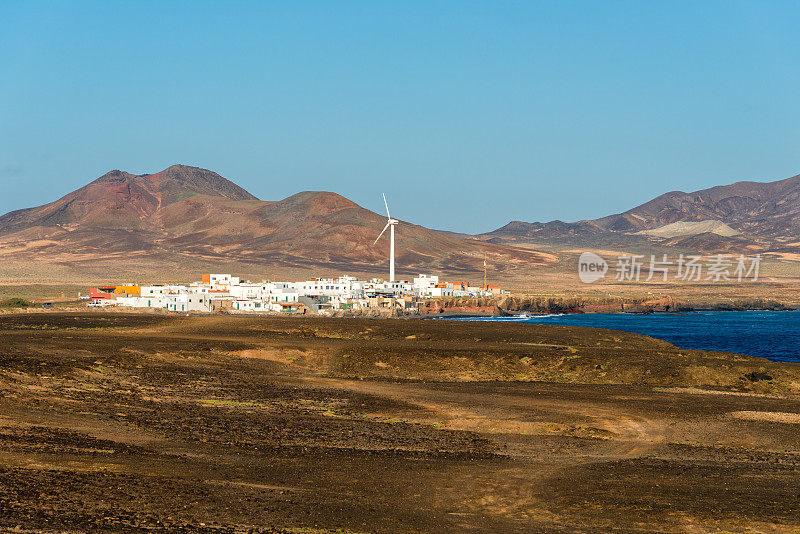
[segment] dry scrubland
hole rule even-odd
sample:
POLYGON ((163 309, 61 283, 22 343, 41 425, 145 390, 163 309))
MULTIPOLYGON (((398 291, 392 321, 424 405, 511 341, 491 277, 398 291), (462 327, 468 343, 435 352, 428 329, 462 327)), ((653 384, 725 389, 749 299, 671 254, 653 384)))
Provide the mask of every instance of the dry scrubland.
MULTIPOLYGON (((369 272, 348 271, 348 266, 298 266, 294 268, 253 263, 223 261, 211 258, 204 260, 194 256, 173 255, 169 256, 145 255, 141 257, 111 254, 107 257, 91 256, 79 261, 72 257, 42 259, 35 262, 4 261, 0 269, 0 300, 15 297, 38 300, 74 299, 79 292, 85 293, 88 287, 106 283, 183 283, 198 280, 201 272, 232 272, 246 279, 299 280, 322 276, 354 275, 369 279, 382 274, 381 265, 369 272)), ((673 282, 616 282, 611 271, 604 280, 589 285, 581 283, 577 276, 577 259, 580 251, 552 251, 553 262, 537 265, 510 263, 501 271, 489 272, 489 281, 511 290, 516 295, 539 298, 580 299, 625 299, 632 302, 654 299, 671 299, 692 307, 719 306, 736 302, 766 301, 800 308, 800 258, 791 255, 765 257, 758 282, 699 283, 673 282)), ((446 280, 458 281, 465 280, 481 285, 483 276, 482 271, 470 270, 444 271, 438 273, 446 280)), ((604 257, 611 259, 624 252, 597 250, 604 257)), ((411 279, 418 272, 400 270, 398 276, 411 279)), ((676 258, 679 251, 666 249, 657 251, 676 258)), ((643 254, 651 251, 632 251, 643 254)))
POLYGON ((667 282, 659 282, 657 277, 646 283, 647 271, 643 270, 640 282, 626 281, 615 281, 614 263, 618 255, 626 254, 659 254, 667 253, 669 258, 674 260, 680 252, 694 255, 698 252, 665 249, 653 251, 623 251, 593 250, 598 254, 610 261, 610 269, 605 279, 589 284, 584 284, 577 278, 577 262, 580 251, 560 251, 555 253, 559 258, 557 262, 537 269, 535 274, 527 282, 524 277, 511 276, 506 283, 517 292, 534 296, 575 297, 607 297, 632 299, 671 298, 697 307, 718 304, 739 300, 771 300, 791 306, 800 306, 800 259, 796 255, 766 256, 761 265, 759 279, 755 282, 747 281, 739 282, 733 281, 714 283, 709 281, 699 282, 675 281, 673 272, 667 282))
POLYGON ((457 323, 419 320, 359 320, 304 318, 199 317, 52 313, 0 315, 0 528, 37 532, 271 532, 275 531, 428 532, 751 532, 798 532, 800 519, 797 489, 800 484, 800 367, 724 353, 685 350, 644 336, 603 330, 516 324, 457 323))

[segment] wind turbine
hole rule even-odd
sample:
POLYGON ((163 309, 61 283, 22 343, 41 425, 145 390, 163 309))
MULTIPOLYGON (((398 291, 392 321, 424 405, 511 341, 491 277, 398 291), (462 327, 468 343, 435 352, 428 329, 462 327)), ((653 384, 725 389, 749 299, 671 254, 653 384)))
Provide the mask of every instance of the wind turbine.
POLYGON ((390 272, 389 281, 394 283, 395 277, 395 260, 394 256, 395 244, 395 226, 399 221, 391 217, 385 195, 383 193, 383 198, 386 209, 388 220, 385 226, 373 244, 374 246, 389 227, 390 231, 390 272))

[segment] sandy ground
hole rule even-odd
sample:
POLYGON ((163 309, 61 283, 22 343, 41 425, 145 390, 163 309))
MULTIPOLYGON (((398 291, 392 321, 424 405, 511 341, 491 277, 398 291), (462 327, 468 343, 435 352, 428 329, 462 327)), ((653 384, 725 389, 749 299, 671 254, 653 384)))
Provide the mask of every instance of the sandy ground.
POLYGON ((725 354, 688 351, 642 336, 594 329, 422 321, 177 317, 113 314, 40 314, 0 316, 0 529, 40 532, 307 532, 715 532, 798 532, 800 525, 800 399, 793 388, 800 383, 800 366, 725 354), (755 369, 763 375, 756 382, 745 377, 755 369))
MULTIPOLYGON (((639 281, 617 281, 615 269, 617 258, 622 255, 643 254, 647 263, 652 255, 668 254, 669 261, 676 262, 679 253, 698 255, 697 251, 656 247, 652 249, 590 249, 610 262, 610 270, 604 279, 591 284, 583 284, 578 277, 578 258, 586 249, 521 244, 525 248, 531 248, 553 256, 546 264, 510 261, 487 273, 489 283, 498 285, 517 294, 537 297, 638 299, 665 298, 688 302, 698 306, 742 300, 764 299, 777 301, 791 306, 800 306, 800 255, 788 253, 764 253, 758 279, 740 282, 736 280, 684 282, 676 279, 674 266, 668 282, 660 281, 658 276, 647 282, 647 264, 639 281)), ((39 300, 59 298, 62 294, 70 298, 100 284, 155 283, 186 283, 200 279, 200 273, 232 272, 246 280, 305 280, 326 273, 347 273, 367 280, 377 276, 384 276, 389 266, 359 266, 349 263, 340 265, 299 262, 292 268, 278 261, 265 264, 233 261, 229 258, 200 258, 196 255, 110 253, 106 251, 85 255, 52 252, 27 259, 16 253, 0 262, 0 298, 19 297, 39 300)), ((448 270, 444 264, 437 273, 444 280, 482 285, 484 272, 477 257, 475 266, 448 270)), ((421 272, 399 262, 397 276, 410 280, 421 272)))

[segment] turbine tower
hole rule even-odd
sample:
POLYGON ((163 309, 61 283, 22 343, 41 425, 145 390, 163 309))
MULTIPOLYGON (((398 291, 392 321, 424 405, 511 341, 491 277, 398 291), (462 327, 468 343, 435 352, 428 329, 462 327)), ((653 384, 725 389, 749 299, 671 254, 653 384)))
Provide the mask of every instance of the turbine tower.
POLYGON ((374 246, 389 227, 390 230, 390 270, 389 281, 394 283, 395 277, 395 226, 399 221, 391 217, 385 195, 383 193, 383 198, 386 209, 388 221, 383 229, 373 244, 374 246))

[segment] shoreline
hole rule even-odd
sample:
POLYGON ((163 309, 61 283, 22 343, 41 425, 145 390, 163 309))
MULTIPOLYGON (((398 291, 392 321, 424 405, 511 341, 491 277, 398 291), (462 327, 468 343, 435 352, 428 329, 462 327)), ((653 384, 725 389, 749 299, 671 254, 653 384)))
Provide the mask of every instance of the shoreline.
POLYGON ((504 317, 511 318, 563 315, 622 315, 629 316, 652 315, 685 315, 700 312, 721 312, 740 313, 754 311, 779 312, 795 312, 800 311, 800 307, 788 307, 779 309, 771 308, 727 308, 697 307, 699 308, 684 309, 673 311, 652 311, 648 312, 630 311, 609 311, 593 312, 571 311, 537 312, 506 313, 504 314, 485 314, 462 312, 447 312, 442 314, 419 316, 404 316, 411 318, 415 317, 439 319, 462 318, 491 318, 495 317, 500 318, 504 317))
POLYGON ((45 308, 36 304, 25 307, 0 307, 0 315, 27 313, 128 313, 148 315, 186 316, 249 317, 330 317, 353 318, 422 318, 440 319, 453 318, 530 317, 555 315, 677 315, 698 312, 800 311, 800 306, 778 303, 769 306, 729 305, 721 303, 714 305, 683 305, 668 309, 630 304, 626 304, 626 309, 600 309, 596 306, 581 307, 565 309, 557 306, 550 309, 531 310, 527 309, 506 309, 495 307, 488 309, 475 309, 469 306, 440 307, 438 311, 403 311, 381 308, 358 310, 333 310, 328 313, 316 313, 302 314, 291 312, 255 312, 232 310, 222 313, 192 311, 188 312, 174 312, 161 308, 141 308, 125 306, 111 306, 96 308, 90 308, 86 306, 63 306, 56 303, 51 307, 45 308))

